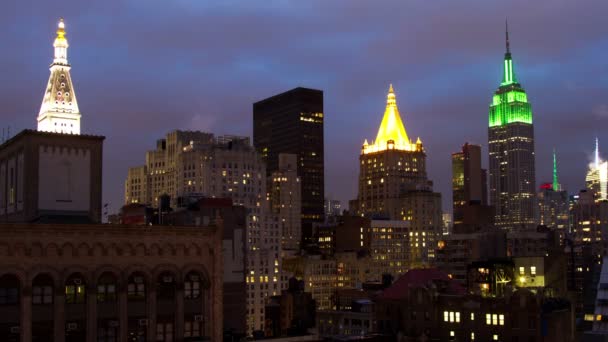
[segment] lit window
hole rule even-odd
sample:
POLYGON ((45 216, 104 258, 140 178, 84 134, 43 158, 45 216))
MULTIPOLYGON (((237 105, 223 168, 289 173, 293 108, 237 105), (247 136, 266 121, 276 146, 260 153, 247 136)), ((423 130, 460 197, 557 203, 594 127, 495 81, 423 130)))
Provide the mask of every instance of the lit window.
POLYGON ((499 325, 503 326, 504 324, 504 316, 505 315, 501 314, 499 316, 499 325))
POLYGON ((521 266, 520 268, 519 266, 519 271, 520 275, 524 275, 525 273, 525 267, 521 266))
POLYGON ((493 335, 493 340, 496 341, 498 341, 498 335, 496 334, 493 335))
POLYGON ((449 312, 449 322, 454 322, 454 312, 449 312))
POLYGON ((473 332, 471 332, 471 341, 474 341, 475 339, 475 333, 473 332))
POLYGON ((530 271, 531 269, 531 275, 536 275, 536 266, 531 266, 530 271))
POLYGON ((493 314, 492 317, 492 325, 498 325, 498 316, 497 314, 493 314))
POLYGON ((450 337, 454 337, 455 336, 455 332, 454 331, 450 331, 450 337))
POLYGON ((491 325, 491 314, 486 314, 486 325, 491 325))
POLYGON ((460 312, 456 312, 455 315, 455 320, 458 324, 460 321, 460 312))
POLYGON ((475 314, 472 312, 471 311, 470 318, 472 322, 475 318, 475 314))

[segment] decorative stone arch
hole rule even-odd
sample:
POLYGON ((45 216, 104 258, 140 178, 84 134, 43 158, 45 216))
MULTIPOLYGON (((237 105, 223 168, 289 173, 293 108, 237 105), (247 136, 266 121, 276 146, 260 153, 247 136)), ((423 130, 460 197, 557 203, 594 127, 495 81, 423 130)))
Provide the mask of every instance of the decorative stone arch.
POLYGON ((98 242, 92 246, 92 255, 96 257, 103 256, 107 256, 107 250, 103 244, 98 242))
POLYGON ((189 244, 186 250, 186 256, 201 256, 201 249, 197 244, 193 243, 189 244))
POLYGON ((176 254, 176 250, 175 248, 172 244, 168 243, 163 244, 161 251, 163 257, 164 256, 170 256, 168 257, 175 256, 176 254))
POLYGON ((100 266, 93 271, 92 270, 91 275, 92 281, 96 283, 101 276, 106 273, 110 273, 114 275, 116 278, 118 282, 118 284, 124 284, 123 281, 123 272, 118 268, 112 265, 106 264, 108 265, 104 265, 100 266))
POLYGON ((77 256, 75 254, 76 250, 73 244, 68 242, 69 243, 64 243, 61 247, 60 251, 60 255, 64 257, 73 257, 77 256))
POLYGON ((157 243, 155 243, 151 245, 149 249, 149 255, 152 256, 160 256, 162 255, 162 251, 160 247, 157 243))
POLYGON ((135 256, 136 251, 134 247, 131 243, 127 242, 126 242, 119 244, 119 248, 122 250, 122 255, 126 257, 133 256, 135 256))
POLYGON ((16 277, 19 281, 20 282, 20 286, 22 289, 25 287, 29 288, 31 284, 29 282, 28 284, 28 279, 27 274, 25 270, 19 267, 4 267, 0 269, 0 278, 7 275, 12 275, 16 277))
POLYGON ((146 266, 142 264, 134 264, 127 267, 127 268, 123 270, 121 276, 121 280, 125 284, 129 283, 128 282, 128 278, 134 273, 142 273, 146 278, 146 283, 149 285, 151 281, 152 277, 153 278, 151 270, 146 266))
POLYGON ((176 252, 175 256, 176 255, 178 257, 184 257, 186 254, 186 246, 183 244, 177 244, 175 248, 176 252))
POLYGON ((43 274, 47 274, 53 279, 53 283, 55 288, 62 286, 62 281, 63 279, 59 271, 55 268, 49 265, 37 265, 30 269, 27 273, 27 283, 30 287, 34 279, 39 275, 43 274))
POLYGON ((78 257, 91 256, 92 252, 92 250, 88 244, 84 242, 83 242, 79 244, 76 251, 78 257))
POLYGON ((122 251, 119 245, 115 243, 111 243, 108 247, 107 249, 107 253, 109 257, 122 257, 123 255, 122 251))
POLYGON ((135 255, 138 256, 144 256, 148 255, 148 251, 145 245, 146 244, 140 243, 135 246, 135 255))
POLYGON ((14 256, 23 257, 28 255, 28 251, 26 245, 22 242, 17 242, 12 249, 12 255, 14 256))
POLYGON ((90 270, 82 266, 78 265, 70 265, 68 266, 63 268, 60 273, 61 277, 61 282, 63 283, 72 275, 76 273, 80 273, 83 277, 87 285, 92 283, 91 274, 90 270))
POLYGON ((30 250, 30 255, 33 257, 42 257, 44 254, 44 248, 41 242, 34 242, 31 247, 30 250))
POLYGON ((160 264, 153 268, 151 274, 152 272, 152 275, 155 279, 159 277, 162 273, 169 272, 173 273, 175 277, 175 279, 177 283, 181 283, 183 279, 183 275, 181 273, 180 269, 174 265, 170 264, 160 264))
POLYGON ((204 266, 206 265, 200 264, 191 263, 186 265, 181 269, 182 279, 184 277, 191 272, 196 272, 200 274, 202 278, 202 282, 204 290, 205 289, 210 289, 211 287, 211 279, 206 267, 204 266))
POLYGON ((46 245, 44 251, 44 256, 53 258, 54 257, 58 257, 60 254, 60 249, 58 245, 54 243, 49 243, 51 244, 46 245))
POLYGON ((6 243, 0 243, 0 257, 12 256, 12 251, 10 245, 6 243))

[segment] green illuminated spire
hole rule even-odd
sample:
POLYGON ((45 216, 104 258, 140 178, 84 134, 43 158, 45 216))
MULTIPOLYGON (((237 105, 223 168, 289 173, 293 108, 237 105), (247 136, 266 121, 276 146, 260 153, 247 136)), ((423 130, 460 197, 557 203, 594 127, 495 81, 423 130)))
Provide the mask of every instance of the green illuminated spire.
POLYGON ((505 27, 506 47, 506 51, 504 59, 504 72, 503 79, 501 85, 507 85, 517 83, 517 81, 513 67, 513 63, 510 50, 510 46, 508 26, 508 22, 505 22, 505 27))
POLYGON ((553 153, 553 184, 552 186, 554 191, 559 191, 560 186, 558 182, 557 168, 556 153, 554 148, 553 153))
POLYGON ((490 107, 489 118, 489 127, 502 126, 515 122, 532 124, 532 114, 531 107, 528 101, 526 92, 519 83, 515 75, 510 48, 510 42, 509 37, 508 24, 506 23, 505 32, 506 52, 504 57, 503 74, 503 79, 498 89, 494 94, 490 107))

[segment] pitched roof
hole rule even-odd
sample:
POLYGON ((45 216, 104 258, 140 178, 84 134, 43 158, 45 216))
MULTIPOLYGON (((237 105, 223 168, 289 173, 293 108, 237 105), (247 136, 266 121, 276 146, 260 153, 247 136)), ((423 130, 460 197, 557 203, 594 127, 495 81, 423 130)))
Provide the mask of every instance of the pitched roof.
POLYGON ((427 287, 433 285, 437 286, 438 290, 442 293, 456 295, 464 295, 466 292, 464 288, 456 281, 450 278, 447 273, 435 268, 426 268, 424 269, 413 269, 404 274, 387 289, 382 294, 379 298, 386 299, 406 299, 409 295, 409 290, 412 288, 416 288, 427 287))

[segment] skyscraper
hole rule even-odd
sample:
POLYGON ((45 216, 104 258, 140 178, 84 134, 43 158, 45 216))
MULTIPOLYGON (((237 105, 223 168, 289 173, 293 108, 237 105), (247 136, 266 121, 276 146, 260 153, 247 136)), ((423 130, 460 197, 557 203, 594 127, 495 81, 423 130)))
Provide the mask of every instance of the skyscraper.
POLYGON ((568 195, 567 191, 563 190, 558 180, 557 163, 556 154, 554 150, 553 155, 553 172, 552 170, 553 179, 551 183, 545 183, 541 185, 540 190, 537 195, 538 203, 539 224, 547 226, 547 227, 560 229, 563 232, 569 231, 569 210, 568 195))
POLYGON ((369 144, 366 139, 362 147, 360 157, 359 191, 357 200, 352 201, 350 210, 360 215, 397 220, 412 221, 404 233, 410 235, 411 263, 424 262, 434 257, 435 238, 442 233, 441 195, 432 191, 432 181, 428 180, 426 172, 426 154, 419 137, 414 144, 408 137, 397 106, 395 93, 391 84, 388 92, 386 108, 376 139, 369 144))
POLYGON ((535 168, 534 131, 532 119, 532 111, 525 91, 516 78, 509 43, 508 29, 506 35, 506 51, 504 59, 503 71, 504 75, 501 84, 494 94, 489 111, 489 155, 490 177, 490 195, 491 203, 495 209, 495 222, 498 227, 505 229, 533 228, 535 224, 535 168))
POLYGON ((596 137, 596 143, 594 155, 594 161, 589 164, 589 168, 585 180, 587 189, 593 191, 593 196, 596 201, 604 200, 608 199, 608 161, 601 160, 599 153, 599 142, 596 137))
POLYGON ((37 119, 38 123, 38 131, 74 134, 80 134, 80 121, 81 115, 78 106, 70 74, 71 67, 67 59, 68 40, 65 36, 65 25, 63 19, 60 19, 56 33, 57 35, 53 45, 54 47, 54 60, 50 67, 50 75, 39 114, 37 119))
POLYGON ((452 165, 453 205, 454 225, 463 223, 463 207, 472 203, 476 204, 487 205, 487 197, 486 170, 481 168, 481 146, 465 143, 462 148, 462 152, 452 153, 452 165))
POLYGON ((260 101, 253 104, 253 113, 254 129, 253 134, 254 146, 265 162, 267 177, 279 170, 279 153, 296 154, 298 159, 297 171, 301 181, 301 187, 302 233, 304 242, 311 242, 312 234, 312 223, 323 221, 324 217, 324 178, 323 91, 298 87, 288 91, 260 101))

